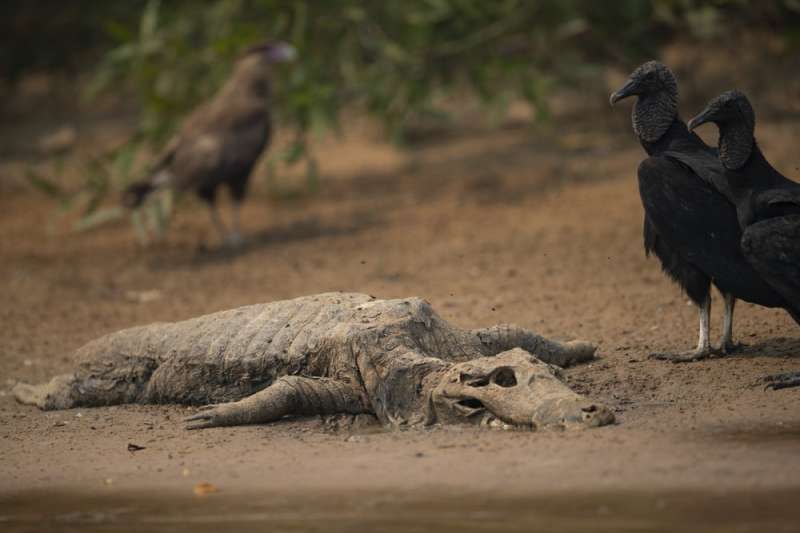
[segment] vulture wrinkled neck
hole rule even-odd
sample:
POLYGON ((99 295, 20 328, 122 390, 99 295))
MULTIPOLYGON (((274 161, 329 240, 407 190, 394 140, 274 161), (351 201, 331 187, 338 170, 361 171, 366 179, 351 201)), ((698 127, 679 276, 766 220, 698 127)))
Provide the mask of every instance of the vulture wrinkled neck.
POLYGON ((751 156, 755 143, 753 128, 742 120, 737 122, 728 122, 719 124, 719 158, 725 168, 731 170, 736 170, 741 168, 747 163, 751 156))
POLYGON ((632 116, 633 129, 640 139, 649 143, 655 143, 668 131, 677 116, 677 94, 663 90, 656 93, 641 95, 634 106, 632 116))

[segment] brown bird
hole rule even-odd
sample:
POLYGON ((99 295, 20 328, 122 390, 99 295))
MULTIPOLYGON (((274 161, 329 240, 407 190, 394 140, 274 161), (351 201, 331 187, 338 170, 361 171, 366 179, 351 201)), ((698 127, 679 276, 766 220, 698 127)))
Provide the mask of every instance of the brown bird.
POLYGON ((130 208, 139 207, 150 193, 164 187, 170 187, 177 191, 193 191, 209 205, 212 222, 227 245, 240 245, 243 241, 240 231, 239 208, 246 194, 249 178, 255 163, 268 144, 271 136, 271 117, 269 107, 271 84, 270 73, 272 64, 291 61, 296 53, 292 46, 283 42, 271 42, 248 49, 238 60, 230 77, 213 98, 196 108, 185 120, 177 134, 173 137, 159 157, 148 178, 130 185, 123 194, 123 204, 130 208), (233 228, 229 232, 220 217, 216 205, 217 190, 223 185, 228 186, 233 202, 233 228))

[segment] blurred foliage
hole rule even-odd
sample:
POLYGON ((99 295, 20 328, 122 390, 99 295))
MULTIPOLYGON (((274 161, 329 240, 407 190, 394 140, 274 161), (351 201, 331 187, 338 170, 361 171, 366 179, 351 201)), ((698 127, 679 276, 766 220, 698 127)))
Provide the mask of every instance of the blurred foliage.
POLYGON ((145 0, 106 1, 88 0, 3 0, 0 4, 0 79, 13 80, 31 70, 38 69, 83 71, 100 57, 105 49, 114 43, 103 27, 107 20, 115 20, 125 24, 135 24, 145 4, 145 0))
POLYGON ((677 33, 688 32, 697 37, 711 37, 743 25, 759 25, 790 34, 796 33, 800 0, 750 2, 743 0, 618 0, 612 3, 589 0, 390 0, 372 2, 355 0, 208 0, 203 3, 185 0, 109 1, 89 18, 110 45, 98 65, 89 94, 124 91, 134 95, 141 107, 141 119, 130 143, 112 152, 88 179, 98 196, 125 183, 135 174, 130 164, 139 148, 157 149, 167 140, 183 116, 219 86, 243 48, 271 38, 289 41, 299 50, 299 61, 276 71, 275 107, 283 128, 294 132, 294 143, 282 153, 270 152, 268 168, 306 161, 312 188, 316 182, 316 163, 309 151, 308 135, 340 129, 342 109, 356 108, 383 122, 390 137, 400 141, 409 125, 420 119, 440 119, 447 116, 437 105, 449 92, 467 90, 491 107, 522 97, 532 103, 538 118, 547 119, 547 98, 552 88, 594 75, 598 67, 611 62, 629 64, 655 55, 660 45, 677 33))

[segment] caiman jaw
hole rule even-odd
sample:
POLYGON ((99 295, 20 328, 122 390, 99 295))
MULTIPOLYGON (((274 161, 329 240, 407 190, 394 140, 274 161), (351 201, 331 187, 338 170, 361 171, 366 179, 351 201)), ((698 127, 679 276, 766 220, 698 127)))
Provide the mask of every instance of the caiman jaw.
POLYGON ((487 412, 485 406, 478 400, 474 398, 464 398, 462 399, 453 399, 453 408, 460 412, 466 417, 470 418, 476 415, 487 412))

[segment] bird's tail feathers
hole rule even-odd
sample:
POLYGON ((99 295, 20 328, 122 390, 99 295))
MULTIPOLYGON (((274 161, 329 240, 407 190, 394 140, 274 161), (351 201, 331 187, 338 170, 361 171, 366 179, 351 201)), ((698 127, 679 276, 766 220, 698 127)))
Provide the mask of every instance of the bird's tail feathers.
POLYGON ((167 172, 163 170, 154 174, 148 179, 133 183, 127 187, 123 193, 122 202, 124 206, 132 209, 140 207, 144 202, 148 195, 171 182, 171 175, 167 172))

